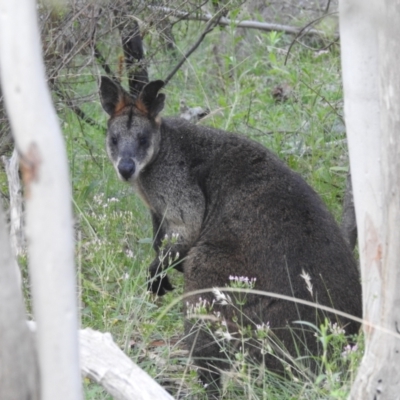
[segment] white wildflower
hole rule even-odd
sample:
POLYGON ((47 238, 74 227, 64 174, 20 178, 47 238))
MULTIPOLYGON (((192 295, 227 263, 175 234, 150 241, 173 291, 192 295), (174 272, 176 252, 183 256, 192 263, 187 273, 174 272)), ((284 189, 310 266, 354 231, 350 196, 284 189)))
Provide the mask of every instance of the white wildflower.
POLYGON ((307 289, 310 293, 312 297, 313 295, 313 287, 311 282, 311 278, 309 274, 303 269, 302 268, 302 273, 300 275, 301 278, 303 278, 306 284, 307 289))
POLYGON ((259 324, 261 325, 257 324, 256 325, 256 329, 259 331, 263 331, 268 332, 270 329, 270 325, 269 321, 265 324, 266 323, 259 324))
POLYGON ((229 278, 229 280, 235 284, 239 284, 239 287, 246 287, 253 288, 255 284, 256 280, 256 278, 251 278, 243 276, 236 276, 230 275, 229 278))
POLYGON ((231 304, 232 303, 231 299, 229 295, 225 294, 219 290, 215 288, 213 288, 212 291, 215 297, 218 304, 223 305, 231 304))
POLYGON ((186 312, 188 316, 194 316, 207 313, 209 308, 210 308, 210 304, 208 300, 206 299, 202 299, 200 296, 198 302, 194 304, 187 302, 186 301, 186 305, 187 311, 186 312))
POLYGON ((345 334, 345 330, 336 322, 332 324, 331 320, 329 323, 329 328, 331 332, 335 335, 345 334))
POLYGON ((124 251, 126 252, 124 253, 128 256, 126 257, 133 258, 134 258, 134 254, 132 250, 128 249, 124 251))
POLYGON ((347 357, 352 353, 357 351, 358 349, 358 347, 356 343, 354 346, 352 346, 348 344, 344 347, 344 351, 341 353, 342 357, 346 358, 347 357))
POLYGON ((213 313, 217 319, 220 319, 221 315, 220 311, 214 311, 213 313))
POLYGON ((221 329, 218 329, 215 333, 223 339, 227 341, 229 341, 233 339, 233 337, 227 330, 226 332, 221 329))

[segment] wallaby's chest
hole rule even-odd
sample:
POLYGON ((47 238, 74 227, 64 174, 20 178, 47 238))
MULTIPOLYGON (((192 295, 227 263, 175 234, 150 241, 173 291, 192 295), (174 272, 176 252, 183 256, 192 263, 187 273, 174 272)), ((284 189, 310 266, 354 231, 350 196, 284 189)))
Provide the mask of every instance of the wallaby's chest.
POLYGON ((135 185, 136 192, 149 209, 164 219, 179 224, 181 223, 180 210, 183 200, 182 198, 188 189, 186 181, 175 164, 170 163, 165 165, 158 164, 153 166, 143 172, 135 185))
POLYGON ((138 195, 138 196, 145 205, 145 206, 151 210, 153 210, 153 208, 151 204, 151 201, 148 195, 144 189, 141 181, 139 180, 137 180, 133 185, 134 190, 136 195, 138 195))

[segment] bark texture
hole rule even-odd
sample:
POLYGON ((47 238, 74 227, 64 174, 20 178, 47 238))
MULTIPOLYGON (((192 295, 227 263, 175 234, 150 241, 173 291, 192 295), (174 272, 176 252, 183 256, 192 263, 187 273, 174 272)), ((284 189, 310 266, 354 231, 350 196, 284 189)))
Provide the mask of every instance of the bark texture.
POLYGON ((351 177, 350 171, 347 176, 346 185, 346 189, 344 197, 343 206, 343 211, 341 225, 342 232, 351 250, 354 250, 357 242, 357 226, 354 203, 353 192, 351 177))
POLYGON ((25 240, 23 218, 22 189, 19 174, 19 159, 18 152, 15 148, 10 158, 4 156, 2 157, 8 179, 8 183, 10 198, 10 232, 11 246, 15 256, 19 256, 23 254, 25 250, 25 240))

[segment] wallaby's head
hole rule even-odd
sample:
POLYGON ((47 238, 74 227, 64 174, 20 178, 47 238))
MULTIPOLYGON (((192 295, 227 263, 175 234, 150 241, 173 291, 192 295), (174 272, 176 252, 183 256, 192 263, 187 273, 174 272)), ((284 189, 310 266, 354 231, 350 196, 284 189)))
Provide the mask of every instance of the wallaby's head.
POLYGON ((119 177, 123 180, 133 182, 138 176, 141 170, 154 158, 158 151, 160 139, 160 121, 159 114, 164 106, 165 94, 158 93, 165 83, 160 80, 150 82, 145 86, 136 98, 131 97, 119 84, 107 77, 101 77, 100 92, 101 103, 105 111, 110 115, 106 143, 107 153, 116 170, 119 177))

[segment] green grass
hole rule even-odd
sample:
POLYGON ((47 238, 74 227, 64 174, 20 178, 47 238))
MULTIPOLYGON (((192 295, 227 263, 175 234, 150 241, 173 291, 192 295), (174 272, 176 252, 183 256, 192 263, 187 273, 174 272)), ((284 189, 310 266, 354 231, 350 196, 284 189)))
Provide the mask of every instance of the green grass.
MULTIPOLYGON (((212 114, 201 123, 246 135, 270 148, 292 168, 300 173, 318 192, 336 218, 340 218, 348 162, 342 118, 342 93, 339 51, 335 45, 321 55, 295 44, 284 66, 290 38, 277 33, 250 32, 240 33, 233 27, 213 30, 163 91, 168 95, 164 115, 178 115, 180 99, 184 99, 188 105, 208 107, 212 114), (286 102, 276 102, 271 93, 279 85, 288 85, 291 92, 286 102)), ((169 306, 182 292, 182 275, 172 272, 171 278, 176 288, 174 292, 157 299, 146 292, 146 271, 153 257, 151 223, 148 211, 128 186, 119 181, 105 153, 104 133, 79 121, 69 109, 61 109, 60 114, 69 158, 76 229, 76 263, 80 297, 82 326, 111 332, 115 340, 130 357, 172 393, 188 399, 203 398, 202 389, 196 381, 196 373, 188 364, 188 352, 183 344, 183 317, 180 303, 169 306)), ((315 329, 320 341, 329 347, 328 355, 320 359, 321 373, 313 378, 293 377, 287 381, 260 370, 260 366, 248 364, 240 351, 232 361, 233 369, 225 378, 227 399, 343 399, 347 397, 361 353, 362 339, 357 349, 344 356, 347 341, 343 333, 335 334, 326 327, 315 329)), ((203 25, 194 22, 178 24, 174 31, 179 51, 184 52, 196 38, 203 25)), ((170 54, 159 52, 153 56, 149 77, 156 79, 165 77, 176 61, 170 54)), ((83 105, 84 111, 101 125, 106 127, 106 116, 97 100, 83 105)), ((86 399, 109 399, 102 389, 85 381, 86 399)), ((96 79, 90 79, 75 88, 81 95, 97 92, 96 79)), ((0 188, 5 194, 7 190, 4 174, 1 170, 0 188)), ((151 46, 151 34, 146 45, 151 46)), ((122 53, 116 49, 115 56, 122 53)))

